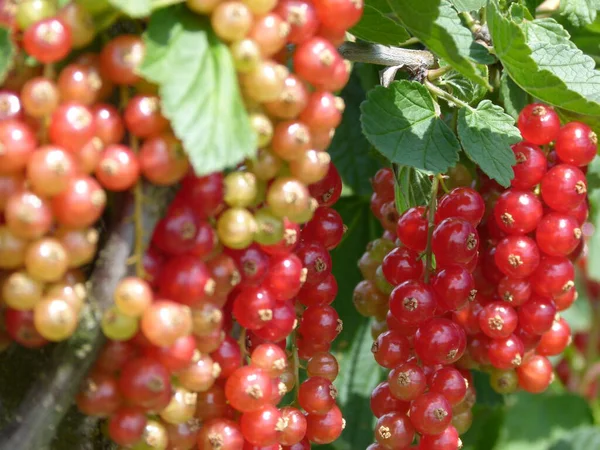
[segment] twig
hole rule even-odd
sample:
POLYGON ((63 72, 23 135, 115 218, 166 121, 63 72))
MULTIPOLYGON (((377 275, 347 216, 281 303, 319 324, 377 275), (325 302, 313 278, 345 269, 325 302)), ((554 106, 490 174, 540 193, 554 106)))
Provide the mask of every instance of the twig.
POLYGON ((420 71, 434 67, 436 64, 435 56, 430 52, 425 50, 417 50, 386 46, 378 44, 366 43, 344 42, 338 49, 341 55, 348 60, 355 62, 369 63, 386 66, 400 66, 410 71, 415 72, 420 71))
POLYGON ((437 195, 439 183, 439 179, 438 176, 434 176, 432 181, 431 194, 427 212, 428 218, 428 226, 427 243, 425 253, 426 268, 425 269, 424 279, 425 283, 428 283, 432 270, 432 239, 435 226, 435 212, 437 204, 437 195))
MULTIPOLYGON (((52 363, 38 379, 14 413, 14 420, 0 431, 0 450, 45 450, 49 448, 58 426, 70 407, 82 381, 92 364, 104 341, 100 326, 101 313, 112 304, 114 290, 119 280, 128 274, 126 262, 134 246, 135 231, 134 223, 129 218, 133 210, 133 200, 129 198, 126 206, 122 209, 118 226, 112 231, 106 244, 100 254, 90 279, 87 306, 76 332, 71 338, 57 347, 53 355, 52 363)), ((144 211, 144 227, 149 230, 154 228, 155 224, 161 216, 166 205, 171 199, 170 190, 146 185, 146 195, 152 198, 151 207, 144 211)))

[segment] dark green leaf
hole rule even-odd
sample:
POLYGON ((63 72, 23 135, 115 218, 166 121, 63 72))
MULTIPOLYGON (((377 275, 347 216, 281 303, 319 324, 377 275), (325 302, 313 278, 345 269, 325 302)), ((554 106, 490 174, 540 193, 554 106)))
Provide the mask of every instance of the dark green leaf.
MULTIPOLYGON (((596 230, 600 230, 600 157, 597 155, 588 167, 587 177, 588 181, 588 194, 590 205, 590 221, 594 226, 596 230)), ((587 274, 589 278, 596 281, 600 281, 600 232, 594 232, 588 244, 589 251, 587 263, 587 274)))
POLYGON ((395 176, 395 195, 396 207, 399 214, 414 206, 424 205, 428 202, 431 193, 432 181, 430 175, 424 172, 409 166, 394 166, 395 176))
POLYGON ((579 27, 592 23, 595 19, 597 15, 597 12, 600 8, 600 0, 562 0, 560 3, 560 14, 566 17, 574 26, 579 27))
POLYGON ((495 446, 505 416, 503 408, 496 406, 482 405, 476 404, 473 409, 473 414, 475 418, 471 427, 464 436, 460 436, 463 443, 462 450, 489 450, 493 449, 504 450, 495 446))
POLYGON ((519 393, 510 398, 511 403, 507 410, 499 441, 496 448, 504 450, 548 450, 550 445, 576 427, 592 423, 592 417, 590 409, 586 402, 582 397, 572 394, 562 394, 556 395, 548 393, 540 394, 519 393))
POLYGON ((386 15, 393 15, 393 11, 390 5, 387 0, 366 0, 363 4, 368 5, 374 8, 382 13, 386 15))
POLYGON ((152 16, 148 29, 144 36, 146 55, 139 72, 147 79, 159 85, 163 114, 168 118, 177 137, 182 140, 184 147, 197 174, 206 174, 233 166, 256 153, 256 137, 251 127, 238 87, 236 73, 227 47, 213 33, 207 20, 192 14, 182 5, 156 11, 152 16))
POLYGON ((349 30, 355 36, 366 41, 393 46, 398 45, 407 40, 410 36, 406 30, 400 24, 373 7, 365 3, 363 14, 359 23, 349 30))
POLYGON ((577 121, 585 123, 589 126, 600 136, 600 116, 591 116, 574 113, 570 111, 564 110, 556 107, 556 111, 563 122, 564 123, 573 121, 577 121))
POLYGON ((451 0, 454 7, 460 12, 465 12, 478 10, 486 5, 487 0, 451 0))
POLYGON ((490 177, 494 179, 504 186, 508 186, 514 175, 512 167, 516 162, 515 157, 510 145, 522 140, 519 130, 514 125, 514 119, 505 113, 502 108, 494 104, 489 100, 484 100, 475 108, 460 108, 458 119, 458 135, 463 148, 469 157, 490 177))
POLYGON ((503 72, 501 77, 499 94, 504 106, 505 111, 516 120, 521 110, 529 103, 527 93, 520 88, 510 77, 507 72, 503 72))
POLYGON ((436 114, 433 99, 425 87, 418 82, 404 81, 395 81, 387 88, 379 86, 370 91, 367 96, 367 101, 361 105, 361 117, 363 132, 372 144, 393 163, 409 166, 435 173, 444 172, 456 163, 460 146, 453 132, 436 114))
POLYGON ((406 29, 423 42, 429 49, 447 62, 456 70, 473 81, 489 88, 488 80, 477 67, 475 63, 485 64, 493 62, 493 59, 482 45, 476 43, 470 30, 463 26, 456 11, 447 0, 421 0, 416 2, 412 0, 388 0, 391 6, 406 29))
POLYGON ((4 81, 9 72, 12 68, 14 62, 15 52, 15 48, 11 38, 11 34, 10 30, 4 27, 0 27, 0 83, 4 81))
POLYGON ((598 427, 590 426, 584 426, 573 430, 565 435, 557 442, 548 449, 550 450, 588 450, 600 448, 600 430, 598 427))
POLYGON ((594 61, 579 50, 566 38, 566 32, 555 22, 550 19, 539 21, 530 21, 524 20, 518 23, 500 11, 497 0, 490 0, 487 16, 496 54, 513 80, 528 93, 545 102, 578 113, 592 115, 600 115, 600 73, 594 70, 594 61))
POLYGON ((334 305, 344 323, 343 331, 334 343, 334 352, 340 364, 340 373, 335 382, 339 394, 337 399, 347 422, 346 428, 341 438, 329 447, 338 450, 346 450, 365 449, 373 440, 372 432, 374 420, 369 404, 371 391, 382 378, 382 370, 375 362, 371 352, 372 338, 370 332, 369 319, 360 316, 355 310, 352 298, 354 288, 362 279, 356 263, 366 249, 368 242, 381 236, 382 230, 370 211, 368 200, 361 197, 352 196, 341 199, 336 206, 348 228, 343 242, 332 252, 333 266, 333 273, 340 282, 338 295, 334 305))
POLYGON ((535 16, 535 12, 538 6, 542 4, 544 0, 525 0, 525 5, 533 16, 535 16))
POLYGON ((341 95, 346 105, 341 124, 336 130, 334 137, 328 151, 346 186, 356 195, 371 196, 372 189, 369 181, 381 165, 370 154, 371 145, 362 133, 360 125, 360 105, 365 99, 365 92, 356 71, 354 71, 347 86, 343 90, 341 95))

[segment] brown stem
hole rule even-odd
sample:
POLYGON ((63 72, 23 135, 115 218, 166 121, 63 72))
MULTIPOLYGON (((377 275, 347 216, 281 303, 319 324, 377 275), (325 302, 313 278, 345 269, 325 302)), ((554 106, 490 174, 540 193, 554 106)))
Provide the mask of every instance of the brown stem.
MULTIPOLYGON (((104 341, 100 326, 100 321, 103 311, 112 305, 114 290, 119 280, 128 274, 127 260, 134 246, 135 234, 135 225, 130 219, 134 207, 133 200, 130 196, 121 211, 118 224, 110 234, 106 244, 100 253, 97 262, 90 278, 90 288, 88 292, 88 301, 77 330, 71 338, 56 347, 50 365, 39 377, 15 411, 11 422, 0 431, 0 450, 44 450, 49 448, 58 426, 71 405, 82 381, 85 377, 104 341)), ((147 197, 152 198, 151 207, 144 210, 144 229, 152 230, 171 198, 169 190, 148 185, 144 187, 147 197)))

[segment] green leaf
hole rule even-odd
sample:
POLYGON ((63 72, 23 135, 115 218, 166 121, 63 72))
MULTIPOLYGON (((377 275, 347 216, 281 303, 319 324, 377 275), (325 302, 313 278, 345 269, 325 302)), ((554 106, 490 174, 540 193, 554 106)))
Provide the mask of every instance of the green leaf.
POLYGON ((334 305, 344 323, 343 331, 334 342, 334 353, 340 364, 340 372, 335 384, 338 390, 337 400, 347 422, 346 427, 340 439, 329 447, 338 450, 353 450, 366 448, 373 440, 373 431, 374 419, 370 409, 370 395, 373 389, 381 380, 383 373, 372 356, 371 347, 373 341, 370 332, 369 319, 361 316, 355 310, 352 298, 354 288, 362 279, 356 263, 365 251, 368 242, 381 236, 381 227, 370 211, 368 200, 362 197, 353 196, 342 198, 335 206, 348 228, 343 241, 332 253, 333 272, 337 279, 344 281, 339 283, 339 290, 334 305))
POLYGON ((152 0, 109 0, 109 3, 113 5, 117 9, 121 11, 127 15, 131 17, 138 18, 149 16, 152 10, 152 0))
POLYGON ((372 191, 370 179, 380 167, 378 161, 370 155, 371 145, 362 133, 360 125, 360 105, 365 99, 365 90, 362 88, 360 78, 354 70, 349 81, 341 94, 345 104, 345 108, 341 124, 337 128, 333 139, 328 151, 342 178, 344 184, 352 194, 370 197, 372 191))
POLYGON ((567 32, 551 19, 529 21, 525 20, 518 23, 500 11, 497 0, 491 0, 489 4, 487 18, 496 54, 511 77, 522 89, 542 101, 567 110, 590 115, 600 115, 600 73, 594 70, 594 61, 579 50, 566 38, 567 32))
POLYGON ((514 125, 514 119, 503 111, 501 107, 493 104, 490 100, 484 100, 475 108, 460 108, 458 115, 458 135, 463 148, 469 157, 490 177, 507 187, 514 176, 512 166, 516 163, 515 156, 509 145, 519 142, 522 138, 519 131, 514 125))
MULTIPOLYGON (((600 157, 597 155, 588 167, 587 177, 588 183, 588 194, 590 205, 590 221, 594 226, 596 230, 600 230, 600 157)), ((588 251, 589 249, 587 264, 587 276, 594 281, 600 281, 600 232, 594 232, 588 243, 588 251)))
POLYGON ((574 113, 570 111, 565 110, 558 108, 555 109, 561 120, 564 124, 565 123, 573 121, 577 121, 585 123, 589 126, 600 136, 600 116, 591 116, 574 113))
POLYGON ((358 24, 349 30, 350 33, 363 40, 380 44, 393 46, 398 45, 410 38, 409 34, 400 24, 373 7, 365 3, 363 14, 358 24))
POLYGON ((565 435, 557 442, 548 449, 550 450, 587 450, 600 448, 600 428, 593 426, 584 426, 573 430, 565 435))
POLYGON ((465 12, 478 10, 483 7, 487 4, 487 0, 450 0, 457 11, 461 12, 465 12))
POLYGON ((238 87, 236 73, 227 47, 213 34, 208 20, 190 13, 183 5, 155 11, 144 37, 147 52, 139 73, 147 79, 159 85, 163 114, 168 118, 177 137, 182 140, 184 147, 197 174, 201 175, 232 167, 256 152, 256 137, 251 127, 238 87))
POLYGON ((418 82, 410 81, 395 81, 387 88, 379 86, 367 93, 367 99, 361 106, 361 119, 363 132, 369 140, 390 162, 413 167, 434 173, 444 172, 458 161, 459 143, 451 129, 437 116, 433 99, 425 87, 418 82))
POLYGON ((504 107, 505 111, 516 120, 520 112, 529 102, 527 93, 520 88, 510 77, 507 72, 503 72, 501 77, 500 84, 499 95, 504 107))
POLYGON ((396 207, 400 215, 408 209, 415 206, 425 205, 428 201, 431 193, 432 181, 430 175, 424 172, 408 166, 394 166, 395 178, 395 195, 396 207))
POLYGON ((548 393, 540 394, 519 393, 510 398, 512 403, 507 409, 505 419, 496 448, 504 450, 548 450, 549 446, 558 439, 566 435, 568 431, 580 426, 592 423, 592 415, 589 407, 584 399, 574 394, 561 394, 557 395, 548 393))
POLYGON ((524 1, 526 8, 530 11, 531 15, 535 16, 535 12, 538 6, 542 4, 544 0, 526 0, 524 1))
POLYGON ((394 13, 390 5, 387 0, 364 0, 364 4, 372 7, 381 12, 382 14, 387 15, 394 15, 394 13))
MULTIPOLYGON (((439 85, 445 88, 445 90, 455 97, 469 104, 475 103, 482 99, 487 94, 487 89, 481 85, 476 83, 465 77, 455 70, 452 70, 442 76, 438 81, 439 85)), ((487 66, 481 66, 483 71, 487 74, 487 66)))
POLYGON ((490 88, 488 81, 474 63, 486 64, 494 61, 483 45, 476 43, 470 30, 463 26, 457 13, 447 0, 388 0, 391 6, 406 29, 419 39, 433 52, 448 63, 456 70, 471 80, 484 86, 490 88))
POLYGON ((15 52, 15 48, 11 37, 11 33, 9 29, 4 27, 0 27, 0 83, 4 81, 10 70, 11 70, 14 63, 15 52))
POLYGON ((99 32, 109 28, 121 15, 121 11, 118 9, 112 6, 109 0, 76 0, 81 5, 91 14, 96 31, 99 32))
POLYGON ((590 24, 594 21, 597 15, 597 12, 600 8, 600 0, 561 0, 559 10, 561 15, 565 16, 567 20, 577 27, 581 27, 585 25, 590 24))
POLYGON ((463 445, 462 450, 492 450, 490 449, 504 450, 495 446, 505 416, 504 409, 497 406, 493 407, 486 405, 482 405, 476 404, 473 409, 473 414, 475 418, 470 429, 461 438, 463 445))

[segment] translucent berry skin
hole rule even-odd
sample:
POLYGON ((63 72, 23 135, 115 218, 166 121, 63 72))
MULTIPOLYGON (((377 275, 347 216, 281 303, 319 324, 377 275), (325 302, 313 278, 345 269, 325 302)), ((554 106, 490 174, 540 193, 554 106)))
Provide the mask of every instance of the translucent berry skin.
POLYGON ((104 209, 106 202, 106 195, 104 191, 94 178, 85 176, 79 176, 72 179, 66 189, 52 199, 52 209, 56 219, 61 225, 72 228, 84 228, 90 226, 99 219, 104 209))
POLYGON ((538 103, 532 103, 523 108, 518 117, 517 124, 523 139, 536 145, 543 145, 548 144, 556 139, 560 130, 560 120, 556 112, 549 106, 538 103))
POLYGON ((345 425, 345 423, 340 410, 337 406, 333 406, 333 408, 326 413, 321 415, 315 414, 309 414, 306 416, 307 422, 307 426, 306 437, 312 442, 316 444, 322 445, 330 443, 338 439, 342 432, 345 425))
POLYGON ((278 439, 278 423, 282 418, 281 412, 274 405, 265 405, 262 409, 255 411, 243 413, 240 418, 240 428, 245 440, 255 445, 266 446, 272 445, 276 443, 278 439))
POLYGON ((302 265, 307 269, 306 280, 306 284, 316 284, 324 281, 331 272, 332 266, 331 256, 325 247, 321 243, 313 241, 309 242, 304 241, 300 244, 296 250, 296 254, 302 262, 302 265))
POLYGON ((412 401, 422 394, 427 388, 427 380, 423 368, 416 364, 416 362, 411 361, 396 367, 388 373, 388 389, 393 397, 406 402, 412 401))
POLYGON ((436 257, 436 263, 439 267, 443 267, 454 264, 465 264, 469 262, 476 256, 479 245, 479 241, 478 234, 474 226, 466 220, 455 217, 442 220, 436 227, 433 234, 432 245, 433 252, 436 257))
POLYGON ((125 446, 133 445, 141 439, 147 422, 146 415, 141 409, 126 407, 115 412, 110 418, 108 425, 108 432, 111 439, 118 444, 125 446))
POLYGON ((0 174, 6 175, 9 174, 15 174, 25 168, 37 145, 37 141, 33 130, 23 122, 15 120, 7 120, 0 122, 0 143, 2 143, 3 150, 0 156, 0 174))
POLYGON ((431 279, 431 285, 436 295, 438 306, 446 310, 451 311, 458 310, 474 299, 476 292, 475 285, 475 281, 472 274, 466 269, 458 266, 451 266, 437 272, 431 279))
POLYGON ((436 306, 436 302, 435 295, 431 286, 419 281, 413 280, 409 280, 394 288, 389 298, 389 307, 392 314, 400 323, 418 325, 424 322, 434 314, 436 306))
POLYGON ((242 291, 235 299, 233 305, 233 315, 240 325, 251 330, 256 330, 266 325, 273 318, 273 309, 276 302, 268 290, 261 288, 250 288, 242 291))
POLYGON ((528 359, 519 367, 516 370, 519 382, 519 386, 524 390, 531 393, 540 393, 545 391, 553 380, 553 368, 551 363, 545 356, 537 355, 533 355, 528 359))
POLYGON ((104 187, 113 191, 124 191, 130 189, 138 180, 140 173, 140 165, 134 152, 128 147, 121 145, 113 145, 105 149, 105 150, 96 172, 96 177, 104 187))
POLYGON ((86 144, 91 141, 95 134, 95 127, 94 116, 91 110, 85 105, 74 102, 65 102, 53 111, 48 129, 48 133, 51 141, 55 144, 62 147, 71 152, 76 153, 86 144))
POLYGON ((456 450, 460 448, 462 444, 457 430, 454 426, 450 425, 441 433, 436 435, 424 435, 419 443, 418 450, 456 450))
POLYGON ((536 348, 536 353, 543 356, 552 356, 561 354, 571 341, 571 329, 567 321, 560 317, 561 318, 555 319, 550 329, 543 334, 536 348))
POLYGON ((511 147, 515 155, 517 163, 512 167, 515 175, 511 182, 511 186, 517 189, 528 190, 539 184, 547 170, 547 162, 546 157, 542 151, 536 146, 527 142, 523 141, 515 144, 511 147))
POLYGON ((449 366, 444 366, 435 371, 431 377, 430 382, 430 391, 440 393, 449 401, 453 407, 463 401, 467 392, 468 382, 460 371, 453 367, 449 366))
POLYGON ((525 279, 517 279, 508 277, 504 277, 499 283, 497 289, 498 294, 502 300, 508 302, 511 306, 518 307, 528 301, 531 295, 532 291, 531 285, 529 281, 525 279))
POLYGON ((318 27, 318 20, 316 14, 314 3, 303 0, 284 0, 278 2, 274 11, 290 24, 290 30, 287 39, 290 43, 299 44, 305 41, 315 35, 318 27), (297 13, 302 10, 301 14, 297 13))
POLYGON ((598 139, 595 133, 585 124, 578 122, 571 122, 566 124, 560 129, 555 145, 555 150, 561 161, 576 166, 587 166, 593 159, 597 152, 597 147, 598 139))
POLYGON ((421 325, 417 331, 414 340, 415 351, 417 355, 422 362, 429 365, 442 364, 451 364, 457 361, 464 353, 466 346, 466 336, 462 327, 454 322, 450 320, 442 318, 433 318, 421 325))
POLYGON ((409 412, 410 420, 416 430, 420 433, 426 435, 434 435, 442 433, 450 424, 452 417, 452 406, 444 396, 435 392, 429 392, 423 394, 412 402, 409 412))
POLYGON ((363 6, 362 2, 355 2, 348 0, 319 0, 314 2, 316 9, 318 18, 321 24, 331 30, 342 32, 347 30, 353 26, 359 21, 363 11, 363 6))
POLYGON ((518 323, 518 317, 516 311, 504 301, 496 301, 485 305, 479 315, 480 330, 490 338, 505 338, 512 334, 516 328, 518 323))
POLYGON ((566 213, 578 207, 581 203, 585 201, 587 193, 587 184, 585 176, 581 170, 575 166, 564 164, 558 164, 550 169, 543 177, 541 183, 541 194, 544 201, 549 207, 556 211, 566 213))
POLYGON ((324 342, 332 342, 338 335, 342 328, 342 323, 336 310, 332 307, 328 305, 319 305, 317 306, 311 306, 306 309, 302 315, 302 319, 298 327, 298 331, 305 339, 312 339, 324 342))
POLYGON ((162 297, 170 299, 175 302, 190 306, 197 305, 211 295, 214 289, 214 280, 211 279, 209 271, 205 263, 194 257, 189 255, 182 255, 170 259, 163 269, 159 277, 159 292, 162 297))
POLYGON ((410 404, 401 400, 392 395, 387 381, 382 382, 373 389, 370 399, 370 404, 371 410, 375 417, 379 418, 385 414, 393 412, 398 412, 407 413, 410 404))
POLYGON ((405 413, 395 412, 391 412, 380 417, 377 422, 375 428, 375 440, 385 449, 407 449, 413 441, 415 434, 415 428, 410 420, 405 413))
POLYGON ((406 362, 410 356, 411 352, 409 340, 399 332, 392 330, 380 334, 372 346, 372 350, 375 359, 380 366, 390 369, 398 365, 406 362))
POLYGON ((221 417, 204 422, 198 434, 198 450, 212 450, 214 447, 215 438, 220 439, 222 450, 227 450, 242 449, 244 444, 244 439, 239 426, 236 422, 221 417))
POLYGON ((424 270, 424 262, 419 257, 418 253, 406 247, 397 247, 385 256, 381 266, 385 277, 388 282, 393 285, 398 285, 406 281, 420 279, 424 270))
POLYGON ((458 217, 466 220, 474 226, 479 225, 485 213, 485 204, 481 194, 470 188, 466 187, 458 187, 442 197, 439 202, 436 209, 435 219, 438 223, 445 219, 452 217, 458 217))
POLYGON ((526 278, 532 274, 538 267, 540 260, 540 253, 536 243, 532 239, 525 236, 509 236, 500 241, 496 247, 494 256, 494 260, 498 269, 505 275, 514 278, 521 279, 526 278))
POLYGON ((309 191, 311 196, 316 199, 320 206, 325 206, 330 207, 340 198, 342 190, 342 180, 334 164, 330 164, 327 175, 320 181, 309 186, 309 191))
POLYGON ((47 18, 35 23, 26 30, 23 36, 23 46, 26 52, 42 63, 46 64, 56 62, 66 57, 70 51, 72 46, 72 40, 71 31, 63 20, 56 18, 47 18))
POLYGON ((557 311, 553 300, 549 298, 539 297, 536 296, 520 307, 518 311, 519 321, 520 327, 525 331, 531 334, 540 335, 548 331, 552 326, 557 311))
POLYGON ((335 299, 338 292, 338 285, 334 275, 330 273, 327 278, 320 283, 312 285, 303 285, 296 297, 299 302, 305 306, 320 305, 330 305, 335 299))
POLYGON ((293 304, 289 302, 277 302, 273 310, 273 318, 269 321, 261 328, 254 331, 256 335, 271 342, 278 342, 286 338, 294 329, 296 321, 296 316, 293 304))
POLYGON ((227 380, 225 386, 225 392, 228 402, 237 410, 243 412, 249 412, 261 409, 268 401, 271 395, 272 388, 272 384, 268 374, 261 369, 250 366, 244 366, 235 370, 227 380))
POLYGON ((553 256, 542 256, 538 267, 531 277, 531 285, 535 293, 543 296, 554 297, 565 293, 574 287, 575 271, 573 263, 567 257, 553 256))
POLYGON ((336 60, 341 59, 336 49, 331 43, 324 39, 316 37, 313 37, 298 46, 294 55, 294 67, 298 75, 307 82, 317 86, 321 85, 322 80, 333 78, 335 65, 336 60))
POLYGON ((415 251, 420 252, 425 250, 427 243, 427 234, 428 226, 424 207, 413 207, 404 212, 400 217, 397 224, 397 235, 401 242, 407 247, 415 251))
POLYGON ((494 214, 498 227, 504 232, 511 235, 522 235, 527 234, 535 230, 543 215, 543 209, 542 204, 535 194, 527 191, 520 191, 511 189, 503 193, 498 199, 494 208, 494 214))
POLYGON ((512 335, 506 338, 493 339, 488 342, 488 356, 491 364, 496 368, 506 370, 520 366, 523 360, 524 352, 524 347, 522 342, 516 335, 512 335))
POLYGON ((119 389, 123 397, 133 405, 148 409, 152 409, 163 401, 164 396, 169 401, 171 392, 170 373, 164 366, 157 361, 153 359, 145 357, 140 357, 127 362, 124 366, 119 377, 119 389))
POLYGON ((578 222, 576 218, 567 214, 555 213, 549 213, 544 216, 538 225, 536 232, 536 241, 541 251, 546 254, 552 256, 566 256, 573 252, 581 242, 582 232, 578 222))
POLYGON ((317 241, 324 245, 327 250, 333 250, 340 242, 344 234, 344 227, 343 220, 339 213, 331 208, 324 207, 318 208, 313 217, 304 227, 302 231, 303 238, 312 241, 317 241))
POLYGON ((300 385, 298 393, 298 400, 301 407, 309 414, 325 414, 335 406, 335 399, 337 392, 330 380, 322 377, 310 377, 300 385))

